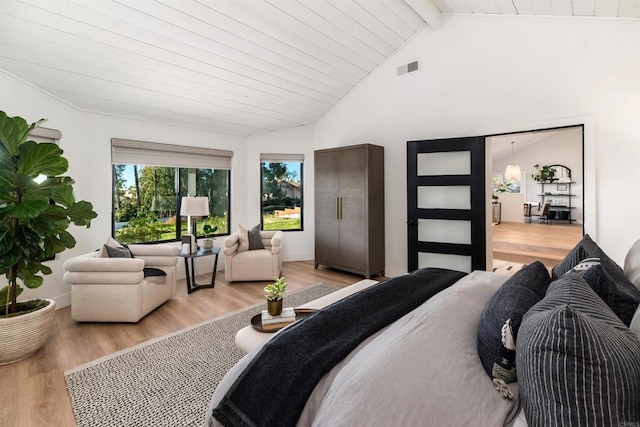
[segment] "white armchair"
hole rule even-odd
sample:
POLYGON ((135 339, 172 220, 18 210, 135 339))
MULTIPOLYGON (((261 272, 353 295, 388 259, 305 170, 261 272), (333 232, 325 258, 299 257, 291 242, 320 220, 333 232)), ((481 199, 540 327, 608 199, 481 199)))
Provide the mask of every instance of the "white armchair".
POLYGON ((134 258, 114 258, 100 257, 100 251, 94 252, 68 259, 64 264, 65 273, 63 278, 66 284, 71 284, 72 299, 71 315, 74 320, 84 322, 136 322, 174 296, 176 289, 176 269, 178 248, 172 246, 150 245, 131 245, 127 246, 134 258), (167 276, 145 278, 144 268, 153 268, 162 270, 167 276))
POLYGON ((282 252, 284 232, 280 231, 260 231, 260 235, 265 249, 243 250, 239 251, 240 243, 240 237, 238 232, 233 233, 225 239, 224 245, 225 263, 225 279, 227 282, 236 281, 263 281, 271 280, 280 276, 282 268, 282 252))

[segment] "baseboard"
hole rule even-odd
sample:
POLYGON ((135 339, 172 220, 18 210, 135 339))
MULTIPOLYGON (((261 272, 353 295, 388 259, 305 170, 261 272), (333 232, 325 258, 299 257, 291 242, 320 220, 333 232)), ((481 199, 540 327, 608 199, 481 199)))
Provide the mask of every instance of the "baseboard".
POLYGON ((312 253, 288 253, 283 255, 283 262, 304 261, 314 260, 314 254, 312 253))
POLYGON ((51 298, 52 299, 56 302, 56 310, 66 307, 71 305, 71 294, 70 292, 65 294, 51 298))

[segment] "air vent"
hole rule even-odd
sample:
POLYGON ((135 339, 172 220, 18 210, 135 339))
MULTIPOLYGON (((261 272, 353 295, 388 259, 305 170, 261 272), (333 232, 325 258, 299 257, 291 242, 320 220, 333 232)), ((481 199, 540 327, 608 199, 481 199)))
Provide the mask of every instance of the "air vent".
POLYGON ((397 68, 397 75, 399 76, 404 74, 413 72, 418 71, 419 67, 419 61, 415 61, 402 66, 401 66, 397 68))

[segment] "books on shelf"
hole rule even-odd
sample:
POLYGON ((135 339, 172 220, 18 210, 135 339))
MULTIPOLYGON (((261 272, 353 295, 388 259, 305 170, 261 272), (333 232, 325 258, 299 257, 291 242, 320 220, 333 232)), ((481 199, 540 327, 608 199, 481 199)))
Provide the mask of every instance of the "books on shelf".
POLYGON ((268 313, 267 310, 263 310, 261 316, 261 320, 263 329, 276 329, 281 328, 295 322, 296 318, 295 311, 293 307, 286 307, 288 308, 283 308, 282 313, 278 316, 273 316, 268 313))

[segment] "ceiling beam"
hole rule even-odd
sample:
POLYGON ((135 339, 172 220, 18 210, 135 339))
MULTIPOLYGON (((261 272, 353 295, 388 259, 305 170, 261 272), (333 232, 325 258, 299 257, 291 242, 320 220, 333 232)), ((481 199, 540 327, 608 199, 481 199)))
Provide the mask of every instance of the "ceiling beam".
POLYGON ((433 30, 438 30, 442 28, 443 22, 441 12, 434 3, 430 0, 405 0, 405 1, 433 30))

